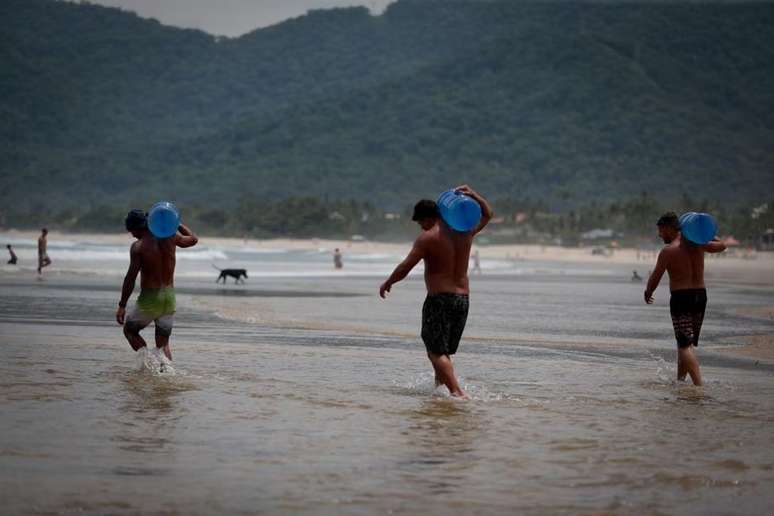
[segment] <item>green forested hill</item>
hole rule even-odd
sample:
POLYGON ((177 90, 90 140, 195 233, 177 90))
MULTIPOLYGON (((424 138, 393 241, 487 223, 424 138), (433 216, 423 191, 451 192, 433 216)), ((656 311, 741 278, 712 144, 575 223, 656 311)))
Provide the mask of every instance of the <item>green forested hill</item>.
POLYGON ((774 4, 634 4, 490 1, 400 0, 378 17, 361 8, 320 11, 234 39, 216 38, 199 31, 174 29, 117 9, 47 0, 3 0, 0 5, 0 208, 11 222, 36 214, 78 213, 109 202, 123 207, 166 197, 194 205, 237 206, 242 200, 307 196, 328 199, 365 199, 384 208, 397 208, 459 182, 469 182, 494 198, 541 200, 550 206, 580 206, 592 201, 630 198, 644 191, 671 199, 683 194, 741 205, 769 199, 774 188, 774 4))

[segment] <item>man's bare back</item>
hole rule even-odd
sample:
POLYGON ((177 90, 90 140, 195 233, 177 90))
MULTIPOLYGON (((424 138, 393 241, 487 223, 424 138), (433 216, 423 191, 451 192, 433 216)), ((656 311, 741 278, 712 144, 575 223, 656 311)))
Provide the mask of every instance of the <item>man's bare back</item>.
POLYGON ((147 234, 132 244, 130 252, 132 258, 137 260, 141 277, 141 288, 162 288, 174 286, 174 274, 176 263, 176 249, 178 245, 177 239, 181 236, 177 234, 171 238, 160 240, 155 238, 151 234, 147 234))
POLYGON ((646 292, 651 294, 656 288, 664 272, 668 272, 670 291, 672 292, 681 290, 705 288, 704 275, 704 252, 715 253, 722 252, 726 246, 716 240, 700 246, 689 242, 678 235, 660 251, 655 268, 649 279, 646 292))
POLYGON ((668 273, 670 290, 673 291, 685 289, 704 288, 704 252, 703 248, 689 243, 681 238, 664 247, 660 253, 659 259, 668 273))
POLYGON ((451 229, 444 222, 440 221, 431 229, 424 232, 418 237, 416 244, 423 249, 425 266, 424 277, 428 294, 448 293, 459 294, 469 294, 468 266, 474 233, 460 233, 451 229))

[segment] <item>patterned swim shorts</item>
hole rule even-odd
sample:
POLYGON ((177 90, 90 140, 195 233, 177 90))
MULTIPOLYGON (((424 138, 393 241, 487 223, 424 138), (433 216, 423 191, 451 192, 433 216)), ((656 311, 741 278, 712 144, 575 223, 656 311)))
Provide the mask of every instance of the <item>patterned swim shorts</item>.
POLYGON ((707 302, 707 298, 706 289, 686 289, 673 291, 670 300, 670 311, 677 343, 679 348, 685 348, 691 346, 698 346, 698 342, 707 302))
POLYGON ((424 303, 422 313, 422 327, 421 336, 428 352, 441 355, 452 355, 456 353, 466 323, 469 307, 469 296, 464 294, 442 293, 438 294, 428 295, 424 303))
POLYGON ((173 288, 143 289, 140 294, 133 309, 128 315, 125 322, 126 331, 136 333, 148 326, 151 322, 155 322, 155 335, 163 337, 169 337, 172 331, 176 306, 175 292, 173 288))

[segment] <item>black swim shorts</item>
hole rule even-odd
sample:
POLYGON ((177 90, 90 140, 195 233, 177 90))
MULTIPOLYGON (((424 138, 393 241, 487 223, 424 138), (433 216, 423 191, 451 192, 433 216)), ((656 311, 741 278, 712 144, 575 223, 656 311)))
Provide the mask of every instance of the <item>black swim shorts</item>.
POLYGON ((670 304, 670 311, 678 347, 683 348, 691 346, 698 346, 698 342, 707 302, 707 298, 706 289, 692 289, 676 290, 671 293, 670 304))
POLYGON ((429 353, 444 355, 452 355, 456 352, 465 327, 469 308, 469 295, 460 294, 442 293, 428 295, 424 303, 422 313, 422 327, 421 336, 429 353))

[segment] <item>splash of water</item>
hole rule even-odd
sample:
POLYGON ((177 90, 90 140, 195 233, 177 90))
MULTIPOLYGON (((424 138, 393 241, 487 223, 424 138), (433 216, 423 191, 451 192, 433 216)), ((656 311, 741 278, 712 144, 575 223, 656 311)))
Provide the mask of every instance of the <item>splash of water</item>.
POLYGON ((161 349, 157 348, 150 350, 145 346, 136 352, 136 366, 137 370, 146 371, 156 375, 175 375, 175 370, 172 366, 171 362, 163 353, 161 349))
POLYGON ((649 356, 655 363, 656 367, 656 380, 659 384, 674 385, 676 382, 676 377, 677 371, 675 365, 668 362, 662 357, 650 353, 649 356))
MULTIPOLYGON (((446 387, 442 385, 435 386, 435 377, 433 373, 426 372, 406 381, 393 380, 393 384, 397 387, 407 390, 412 394, 423 395, 428 395, 446 398, 453 398, 446 387)), ((469 383, 465 378, 460 376, 458 379, 460 385, 465 392, 469 395, 471 400, 486 402, 499 401, 511 398, 507 395, 499 392, 490 391, 486 386, 469 383)))

